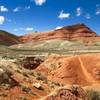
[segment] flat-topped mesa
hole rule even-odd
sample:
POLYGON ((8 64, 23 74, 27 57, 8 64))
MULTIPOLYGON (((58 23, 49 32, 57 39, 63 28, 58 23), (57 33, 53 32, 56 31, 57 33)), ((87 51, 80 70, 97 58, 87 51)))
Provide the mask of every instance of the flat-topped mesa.
POLYGON ((28 34, 24 36, 20 37, 20 40, 23 42, 36 41, 40 40, 44 40, 59 39, 71 40, 75 39, 73 40, 77 39, 75 40, 81 40, 78 38, 94 38, 99 36, 93 31, 85 25, 83 24, 77 24, 70 26, 66 26, 60 29, 55 30, 48 32, 43 32, 39 34, 34 34, 28 35, 28 34))

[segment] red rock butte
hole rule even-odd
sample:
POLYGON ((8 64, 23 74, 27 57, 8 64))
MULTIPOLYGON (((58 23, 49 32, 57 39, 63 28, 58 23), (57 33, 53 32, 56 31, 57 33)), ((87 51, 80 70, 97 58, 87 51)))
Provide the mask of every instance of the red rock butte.
POLYGON ((85 25, 83 24, 75 24, 75 25, 63 27, 63 28, 55 30, 48 32, 37 33, 33 34, 35 33, 28 34, 24 36, 22 36, 18 39, 20 39, 20 41, 25 42, 31 41, 46 40, 57 39, 72 40, 81 40, 81 41, 86 43, 96 41, 100 41, 100 37, 93 31, 85 25))

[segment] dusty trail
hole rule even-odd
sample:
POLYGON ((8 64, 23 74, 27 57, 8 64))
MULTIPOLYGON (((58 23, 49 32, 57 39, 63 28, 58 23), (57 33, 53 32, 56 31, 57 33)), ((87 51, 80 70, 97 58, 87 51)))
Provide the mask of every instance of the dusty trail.
POLYGON ((78 58, 83 72, 87 79, 87 81, 89 81, 93 83, 96 83, 95 79, 93 78, 89 72, 86 71, 88 70, 86 70, 84 65, 79 55, 78 58))

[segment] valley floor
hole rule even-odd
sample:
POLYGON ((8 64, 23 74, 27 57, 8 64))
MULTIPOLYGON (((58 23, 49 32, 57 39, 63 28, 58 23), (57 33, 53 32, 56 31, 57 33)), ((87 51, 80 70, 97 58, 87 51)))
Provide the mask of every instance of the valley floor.
POLYGON ((1 54, 0 61, 0 100, 49 100, 63 100, 63 97, 59 97, 62 92, 66 99, 71 97, 70 96, 73 98, 69 100, 76 100, 75 98, 84 100, 88 100, 88 94, 92 92, 93 93, 95 94, 95 91, 99 96, 100 94, 100 54, 98 50, 94 53, 91 49, 91 54, 89 50, 89 54, 87 51, 81 54, 80 53, 81 51, 77 53, 76 52, 71 54, 59 54, 54 52, 50 54, 48 54, 49 51, 44 53, 43 51, 39 52, 40 51, 35 51, 35 55, 33 51, 16 51, 12 50, 14 51, 6 52, 6 54, 1 54), (73 88, 81 95, 79 96, 73 93, 73 88), (66 94, 64 94, 64 91, 66 91, 66 94), (69 97, 67 95, 68 92, 69 97), (61 99, 56 99, 59 98, 61 99))

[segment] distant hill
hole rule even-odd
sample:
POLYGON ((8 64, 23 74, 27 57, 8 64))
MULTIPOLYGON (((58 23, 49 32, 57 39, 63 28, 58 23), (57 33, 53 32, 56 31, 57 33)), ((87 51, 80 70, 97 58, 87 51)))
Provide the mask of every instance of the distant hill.
POLYGON ((12 34, 8 32, 1 30, 0 31, 0 45, 6 45, 7 46, 16 44, 20 43, 18 36, 12 34))
POLYGON ((46 41, 48 40, 50 41, 55 40, 56 43, 56 40, 61 40, 74 41, 78 41, 82 43, 89 44, 91 43, 100 41, 100 36, 97 35, 96 32, 93 31, 85 25, 83 24, 76 24, 74 25, 62 27, 61 29, 56 29, 51 31, 45 32, 40 32, 32 33, 21 36, 20 37, 12 34, 8 32, 1 30, 0 31, 0 45, 6 45, 8 46, 21 43, 27 43, 31 42, 31 43, 35 42, 36 45, 36 42, 42 41, 46 41))
POLYGON ((85 49, 83 50, 91 49, 89 50, 93 49, 91 50, 98 49, 96 50, 100 49, 100 36, 93 31, 85 25, 83 24, 74 24, 76 25, 67 26, 60 28, 62 29, 58 29, 51 31, 47 32, 35 33, 30 33, 23 36, 19 37, 19 39, 22 43, 23 44, 15 45, 11 46, 11 48, 30 50, 70 50, 68 51, 73 50, 81 50, 85 49))
POLYGON ((85 25, 83 24, 74 24, 76 25, 66 26, 60 29, 55 30, 48 32, 43 32, 39 34, 40 33, 34 34, 35 33, 31 34, 28 34, 24 36, 22 36, 21 35, 20 40, 25 43, 26 42, 33 41, 37 41, 42 40, 40 41, 47 40, 58 39, 69 40, 67 41, 73 40, 77 40, 81 41, 85 43, 89 43, 95 41, 100 41, 100 37, 96 34, 97 33, 93 31, 85 25))

